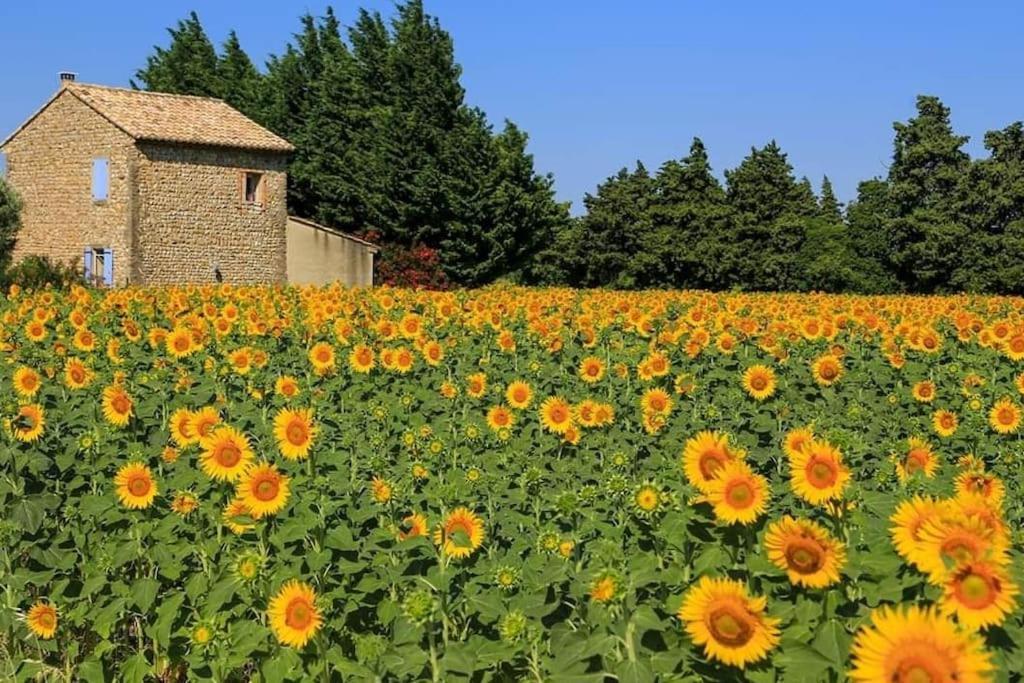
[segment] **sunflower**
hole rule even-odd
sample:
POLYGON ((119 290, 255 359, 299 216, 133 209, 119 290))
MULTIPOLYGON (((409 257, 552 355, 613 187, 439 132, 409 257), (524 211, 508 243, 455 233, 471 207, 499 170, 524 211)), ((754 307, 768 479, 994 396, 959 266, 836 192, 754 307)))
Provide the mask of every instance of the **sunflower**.
POLYGON ((750 396, 759 401, 764 400, 773 395, 776 389, 776 379, 774 371, 770 368, 764 365, 754 365, 747 369, 744 373, 742 380, 743 388, 750 396))
POLYGON ((526 382, 517 380, 510 383, 507 388, 505 394, 507 401, 512 408, 519 409, 524 409, 528 408, 532 400, 533 393, 530 387, 526 382))
POLYGON ((399 530, 398 535, 399 540, 407 540, 416 537, 428 535, 429 526, 427 517, 419 513, 413 513, 404 518, 402 524, 403 528, 399 530))
POLYGON ((751 524, 765 511, 770 495, 766 479, 757 474, 743 461, 736 460, 728 463, 720 470, 717 477, 708 485, 707 499, 712 505, 717 520, 727 523, 751 524))
POLYGON ((392 484, 388 480, 375 475, 371 481, 371 496, 376 503, 381 504, 385 504, 391 501, 394 491, 392 484))
POLYGON ((814 435, 813 430, 809 427, 802 427, 790 430, 784 438, 783 445, 783 449, 788 458, 791 460, 799 454, 805 446, 810 445, 814 439, 814 435))
POLYGON ((919 402, 930 403, 936 398, 936 388, 934 382, 927 380, 923 380, 914 384, 911 392, 914 399, 919 402))
POLYGON ((918 495, 913 498, 902 501, 891 516, 890 536, 897 551, 905 560, 917 564, 912 558, 916 557, 920 540, 920 532, 925 523, 943 513, 945 505, 931 497, 918 495))
POLYGON ((958 622, 967 628, 975 630, 1001 624, 1007 615, 1015 609, 1017 596, 1019 589, 1010 577, 1005 567, 991 562, 982 561, 964 563, 954 568, 943 582, 943 597, 941 603, 941 610, 949 616, 956 616, 958 622))
POLYGON ((158 490, 150 469, 144 464, 140 462, 134 462, 123 466, 118 471, 114 481, 117 494, 122 504, 129 509, 142 509, 147 508, 153 503, 158 490))
POLYGON ((486 420, 488 427, 494 431, 497 431, 511 427, 515 420, 514 416, 509 408, 500 405, 490 408, 486 416, 486 420))
POLYGON ((186 517, 198 508, 199 502, 195 495, 187 491, 179 491, 172 500, 171 505, 172 511, 182 517, 186 517))
POLYGON ((275 465, 262 462, 248 468, 241 479, 237 484, 236 496, 245 504, 254 519, 260 519, 265 516, 278 513, 285 505, 289 496, 289 477, 279 472, 275 465))
POLYGON ((839 581, 841 569, 845 563, 845 549, 841 542, 832 537, 824 527, 812 521, 785 516, 780 520, 773 523, 766 530, 764 541, 769 560, 786 572, 791 583, 812 588, 824 588, 839 581))
POLYGON ((32 633, 38 637, 45 640, 51 639, 55 634, 58 624, 58 614, 56 608, 50 603, 41 600, 34 603, 27 613, 25 617, 26 624, 32 633))
POLYGON ((44 408, 38 404, 27 404, 19 407, 16 415, 10 422, 14 438, 21 442, 30 443, 35 441, 41 437, 45 424, 44 408))
POLYGON ((221 426, 214 429, 211 435, 203 442, 204 450, 200 458, 202 470, 213 479, 234 482, 240 478, 252 462, 254 455, 247 437, 241 432, 230 426, 221 426))
POLYGON ((221 418, 216 408, 208 406, 200 409, 192 413, 190 424, 194 440, 198 440, 201 443, 207 439, 213 432, 214 428, 221 423, 221 418))
POLYGON ((1005 496, 1005 486, 1000 478, 993 474, 980 471, 967 471, 959 473, 953 483, 958 496, 971 495, 979 496, 992 506, 998 508, 1001 504, 1005 496))
POLYGON ((633 494, 632 501, 633 510, 636 515, 642 518, 648 518, 656 516, 662 510, 663 494, 661 488, 652 482, 648 481, 643 483, 636 488, 633 494))
POLYGON ((704 494, 709 493, 710 485, 724 466, 734 460, 743 458, 745 453, 730 450, 728 444, 728 435, 707 431, 703 431, 688 439, 684 447, 682 459, 683 468, 689 482, 704 494))
POLYGON ((167 353, 176 359, 181 359, 193 353, 196 349, 193 343, 193 335, 189 329, 183 327, 179 327, 168 333, 164 341, 167 353))
POLYGON ((317 432, 317 428, 313 423, 313 414, 311 409, 281 409, 274 418, 274 435, 277 441, 279 449, 284 457, 291 460, 297 460, 307 458, 314 438, 317 432))
POLYGON ((473 398, 480 398, 485 394, 487 383, 487 379, 485 374, 481 372, 472 374, 466 379, 466 394, 473 398))
POLYGON ((25 366, 21 366, 13 373, 13 387, 16 394, 23 398, 31 398, 38 392, 42 385, 42 381, 40 375, 34 370, 25 366))
POLYGON ((448 514, 441 525, 435 530, 433 538, 435 544, 441 547, 444 555, 458 559, 467 558, 482 545, 485 537, 485 531, 483 521, 466 507, 459 507, 448 514))
POLYGON ((229 502, 225 508, 222 515, 222 520, 232 533, 239 535, 244 533, 254 527, 253 521, 254 517, 249 509, 242 500, 236 497, 229 502))
POLYGON ((823 386, 830 386, 840 379, 844 370, 842 363, 837 357, 831 354, 825 354, 814 360, 811 367, 813 376, 816 382, 823 386))
POLYGON ((671 411, 673 402, 669 394, 665 390, 658 388, 654 388, 646 391, 643 395, 640 402, 641 408, 644 414, 650 415, 667 416, 671 411))
POLYGON ((548 430, 557 434, 565 434, 573 424, 573 410, 569 403, 559 397, 553 396, 546 399, 542 404, 540 409, 541 421, 544 427, 548 430))
POLYGON ((118 427, 126 427, 133 412, 133 401, 124 388, 117 384, 113 384, 104 388, 102 395, 102 410, 104 418, 111 424, 118 427))
POLYGON ((432 367, 436 367, 440 365, 444 358, 444 354, 443 347, 436 341, 431 340, 422 345, 421 352, 426 363, 432 367))
POLYGON ((64 374, 64 382, 67 387, 74 390, 82 389, 88 386, 94 377, 94 373, 79 359, 71 358, 65 363, 64 374))
POLYGON ((335 366, 335 352, 333 347, 329 344, 325 342, 318 342, 309 350, 308 355, 309 360, 316 374, 321 375, 327 374, 333 370, 335 366))
POLYGON ((363 374, 369 373, 374 367, 376 362, 373 350, 369 347, 363 344, 359 344, 354 347, 350 353, 348 359, 350 368, 354 371, 363 374))
POLYGON ((1008 434, 1016 432, 1020 426, 1021 418, 1021 410, 1018 405, 1013 402, 1008 398, 1002 398, 992 408, 989 413, 989 423, 993 430, 1001 434, 1008 434))
POLYGON ((884 681, 935 681, 965 683, 978 683, 989 680, 993 667, 980 639, 975 635, 960 631, 955 624, 932 608, 911 606, 895 608, 882 607, 872 613, 871 624, 863 626, 856 635, 851 647, 852 669, 848 674, 851 680, 874 683, 884 681))
POLYGON ((703 646, 705 656, 742 669, 748 664, 762 660, 779 642, 779 620, 765 615, 766 598, 759 596, 749 596, 745 585, 739 581, 702 576, 697 584, 687 591, 677 614, 685 629, 696 645, 703 646))
POLYGON ((593 579, 590 585, 588 593, 590 597, 594 602, 601 603, 608 603, 615 599, 619 594, 619 578, 615 572, 604 572, 593 579))
POLYGON ((183 408, 179 408, 172 413, 169 418, 169 429, 171 438, 179 447, 183 448, 197 440, 197 436, 192 427, 193 413, 187 409, 183 408))
POLYGON ((790 485, 793 491, 802 499, 814 505, 821 505, 831 500, 840 500, 850 478, 849 470, 844 466, 840 450, 825 441, 815 440, 806 447, 790 461, 791 471, 790 485))
POLYGON ((268 609, 268 617, 271 629, 278 641, 287 646, 298 648, 304 647, 322 625, 322 616, 316 605, 316 594, 312 587, 300 581, 294 580, 284 584, 269 602, 268 609))
POLYGON ((595 356, 588 356, 581 361, 578 372, 581 379, 588 384, 592 384, 598 382, 604 377, 605 371, 605 363, 595 356))
POLYGON ((893 455, 898 477, 901 482, 906 482, 909 478, 918 473, 922 474, 927 478, 933 478, 938 465, 938 459, 927 441, 916 437, 909 437, 908 442, 908 450, 904 455, 893 455))
POLYGON ((928 575, 932 582, 940 582, 947 572, 947 566, 986 560, 1004 564, 1008 561, 1006 554, 1008 542, 1004 535, 993 528, 978 516, 945 516, 941 515, 924 522, 919 531, 919 541, 912 558, 917 567, 928 575))
POLYGON ((956 431, 958 427, 958 419, 956 414, 948 410, 938 410, 933 413, 932 420, 933 427, 935 431, 940 437, 947 438, 953 435, 956 431))
POLYGON ((285 375, 276 379, 275 384, 275 393, 279 396, 289 399, 299 395, 300 391, 300 387, 298 381, 294 377, 285 375))

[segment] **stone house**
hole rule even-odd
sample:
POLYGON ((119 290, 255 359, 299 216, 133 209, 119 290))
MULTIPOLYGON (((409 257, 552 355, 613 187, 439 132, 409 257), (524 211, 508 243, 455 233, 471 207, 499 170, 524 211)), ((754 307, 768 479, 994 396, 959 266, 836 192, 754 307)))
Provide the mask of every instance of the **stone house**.
MULTIPOLYGON (((34 253, 63 262, 77 261, 87 279, 101 286, 172 284, 194 282, 265 283, 310 279, 298 270, 289 270, 289 243, 301 250, 319 246, 302 234, 290 241, 286 197, 286 168, 293 146, 218 99, 147 92, 76 83, 72 74, 63 73, 59 90, 45 105, 0 144, 7 180, 23 199, 22 223, 14 253, 15 261, 34 253)), ((294 263, 315 262, 320 271, 314 280, 367 281, 367 272, 345 273, 341 267, 354 262, 365 270, 366 258, 351 260, 341 247, 347 245, 325 244, 327 255, 294 255, 294 263)), ((369 283, 372 279, 373 244, 359 246, 370 253, 369 283)))

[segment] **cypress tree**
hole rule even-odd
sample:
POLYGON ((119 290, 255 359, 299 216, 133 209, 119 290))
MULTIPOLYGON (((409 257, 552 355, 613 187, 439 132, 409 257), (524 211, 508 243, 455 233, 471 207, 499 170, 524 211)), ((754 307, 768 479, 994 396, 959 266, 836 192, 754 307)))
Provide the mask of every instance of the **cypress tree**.
MULTIPOLYGON (((215 49, 202 26, 197 13, 192 11, 187 18, 178 22, 177 27, 168 29, 171 40, 169 48, 154 46, 154 54, 148 57, 146 66, 136 72, 135 76, 147 90, 162 92, 219 97, 220 81, 218 74, 218 61, 215 49)), ((133 79, 132 86, 138 87, 133 79)))
POLYGON ((235 31, 232 30, 223 44, 217 65, 217 95, 239 111, 257 120, 263 119, 260 104, 261 75, 243 49, 235 31))
POLYGON ((14 189, 0 176, 0 274, 4 271, 10 263, 13 249, 15 245, 17 232, 20 226, 20 218, 21 202, 14 189))

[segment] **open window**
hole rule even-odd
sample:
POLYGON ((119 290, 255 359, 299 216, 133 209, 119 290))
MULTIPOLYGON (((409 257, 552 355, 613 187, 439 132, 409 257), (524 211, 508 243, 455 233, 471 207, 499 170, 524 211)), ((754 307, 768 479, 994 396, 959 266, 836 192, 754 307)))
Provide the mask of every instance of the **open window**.
POLYGON ((109 195, 109 159, 104 157, 92 159, 92 198, 94 202, 103 202, 107 200, 109 195))
POLYGON ((241 200, 244 204, 256 206, 263 206, 264 202, 264 177, 262 173, 251 171, 244 171, 241 175, 240 182, 241 200))
POLYGON ((86 283, 96 287, 112 287, 114 283, 113 278, 113 250, 108 247, 87 247, 84 251, 83 258, 84 276, 86 283))

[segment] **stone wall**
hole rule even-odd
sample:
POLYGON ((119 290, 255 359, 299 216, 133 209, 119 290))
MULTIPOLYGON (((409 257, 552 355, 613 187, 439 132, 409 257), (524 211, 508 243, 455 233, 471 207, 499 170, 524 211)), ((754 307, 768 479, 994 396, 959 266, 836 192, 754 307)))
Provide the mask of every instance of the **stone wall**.
POLYGON ((141 157, 138 167, 137 242, 140 283, 163 284, 214 281, 217 269, 223 282, 238 283, 284 282, 286 275, 286 178, 287 156, 280 153, 181 146, 139 142, 141 157), (254 205, 243 201, 242 176, 245 169, 263 173, 262 204, 254 205))
POLYGON ((132 139, 70 93, 64 90, 1 150, 7 157, 7 180, 23 199, 22 225, 14 252, 15 261, 31 254, 45 255, 60 262, 72 261, 80 268, 85 247, 113 248, 115 284, 125 284, 132 276, 132 233, 131 226, 133 177, 138 155, 132 139), (92 200, 92 162, 97 157, 109 158, 108 199, 98 202, 92 200))
POLYGON ((337 281, 350 286, 369 287, 373 285, 373 273, 374 249, 335 232, 306 222, 289 218, 287 232, 287 277, 289 283, 323 285, 337 281))

